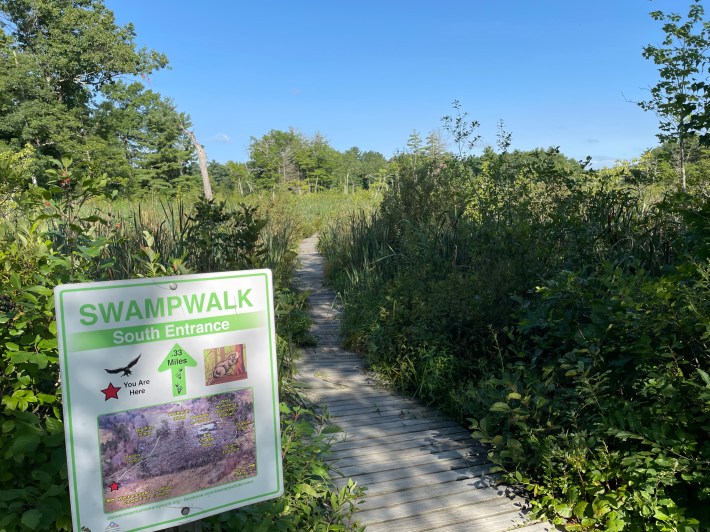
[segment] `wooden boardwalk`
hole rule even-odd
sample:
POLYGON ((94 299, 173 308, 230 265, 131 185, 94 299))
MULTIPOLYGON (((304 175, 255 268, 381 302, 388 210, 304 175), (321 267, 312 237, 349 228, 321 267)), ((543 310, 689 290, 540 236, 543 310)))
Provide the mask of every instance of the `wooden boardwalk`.
POLYGON ((528 522, 523 510, 525 501, 515 496, 488 474, 490 466, 485 448, 472 439, 468 430, 418 402, 395 394, 380 387, 363 372, 360 357, 339 347, 339 311, 334 293, 322 286, 323 274, 322 260, 316 250, 316 239, 312 237, 303 242, 300 248, 301 267, 297 274, 298 287, 310 291, 309 301, 314 324, 311 331, 318 341, 318 347, 306 349, 299 364, 300 381, 306 390, 306 395, 331 415, 331 421, 344 429, 338 442, 333 445, 331 460, 340 477, 335 480, 341 486, 350 478, 367 487, 366 500, 355 517, 368 531, 409 532, 434 530, 491 532, 513 530, 540 532, 554 529, 550 524, 528 522))

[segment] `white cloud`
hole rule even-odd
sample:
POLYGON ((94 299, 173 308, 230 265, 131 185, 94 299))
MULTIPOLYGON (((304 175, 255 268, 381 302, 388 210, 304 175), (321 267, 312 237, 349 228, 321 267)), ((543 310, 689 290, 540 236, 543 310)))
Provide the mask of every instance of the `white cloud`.
POLYGON ((216 142, 229 143, 233 142, 233 139, 226 134, 222 133, 219 133, 208 138, 207 140, 209 141, 216 142))

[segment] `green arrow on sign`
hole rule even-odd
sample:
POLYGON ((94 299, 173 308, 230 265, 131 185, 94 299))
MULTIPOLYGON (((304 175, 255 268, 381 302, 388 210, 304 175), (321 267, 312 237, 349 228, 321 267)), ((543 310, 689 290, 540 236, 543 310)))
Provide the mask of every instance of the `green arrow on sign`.
POLYGON ((186 395, 186 367, 197 367, 197 362, 178 344, 176 343, 159 366, 158 371, 171 370, 173 397, 186 395))

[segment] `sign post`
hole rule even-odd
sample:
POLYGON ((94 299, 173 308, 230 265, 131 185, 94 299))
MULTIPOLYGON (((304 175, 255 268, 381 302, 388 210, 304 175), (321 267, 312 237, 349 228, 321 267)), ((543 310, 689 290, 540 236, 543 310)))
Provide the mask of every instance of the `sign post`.
POLYGON ((269 270, 244 271, 57 286, 55 296, 73 529, 96 532, 152 531, 182 524, 245 505, 280 496, 283 492, 272 277, 269 270))

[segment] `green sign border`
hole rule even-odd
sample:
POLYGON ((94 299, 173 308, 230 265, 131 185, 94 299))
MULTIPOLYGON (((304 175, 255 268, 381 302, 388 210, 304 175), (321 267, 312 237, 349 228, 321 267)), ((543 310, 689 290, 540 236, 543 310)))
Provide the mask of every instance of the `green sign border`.
MULTIPOLYGON (((67 336, 65 324, 64 299, 65 294, 80 292, 91 292, 101 290, 112 290, 161 285, 169 286, 196 282, 200 283, 228 279, 239 279, 251 277, 263 277, 267 296, 274 293, 269 281, 270 276, 263 272, 258 273, 216 274, 212 277, 206 277, 212 274, 197 274, 198 278, 148 278, 143 282, 132 282, 123 284, 119 281, 102 283, 97 286, 83 286, 79 288, 71 288, 72 284, 57 286, 59 303, 59 314, 61 318, 61 339, 63 366, 66 374, 62 381, 62 401, 66 402, 65 415, 67 419, 70 445, 72 476, 73 501, 76 509, 76 520, 78 528, 82 527, 79 492, 77 482, 73 421, 71 413, 71 405, 70 376, 68 359, 67 336)), ((266 326, 268 334, 272 405, 274 420, 274 446, 276 450, 276 464, 280 463, 281 449, 279 434, 280 426, 279 401, 277 386, 277 369, 275 365, 276 355, 274 342, 275 332, 271 330, 272 318, 272 304, 266 304, 266 326)), ((257 499, 265 500, 278 494, 282 485, 281 468, 276 467, 276 490, 264 493, 204 510, 190 515, 190 521, 186 521, 185 516, 128 530, 126 532, 144 530, 149 528, 181 522, 186 523, 192 521, 192 517, 207 514, 213 515, 222 508, 244 506, 247 502, 257 499)), ((107 514, 108 519, 115 514, 107 514)), ((256 431, 256 417, 254 423, 256 431)))

